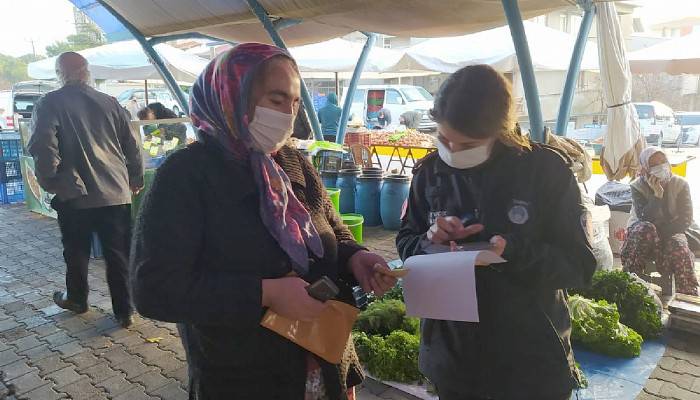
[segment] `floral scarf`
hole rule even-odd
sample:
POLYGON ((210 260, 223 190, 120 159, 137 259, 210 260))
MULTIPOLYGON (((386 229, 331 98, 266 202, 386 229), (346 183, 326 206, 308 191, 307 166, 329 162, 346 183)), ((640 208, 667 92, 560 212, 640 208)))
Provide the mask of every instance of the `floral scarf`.
POLYGON ((309 267, 309 250, 318 257, 323 257, 323 248, 319 235, 312 223, 309 213, 294 194, 288 176, 270 155, 262 153, 252 148, 249 129, 248 104, 252 83, 258 69, 265 61, 276 56, 292 57, 282 49, 264 44, 246 43, 237 46, 212 60, 193 85, 190 97, 190 114, 193 125, 197 128, 200 139, 212 139, 223 147, 236 160, 249 162, 260 194, 260 215, 266 228, 291 259, 293 268, 300 276, 306 275, 309 267))

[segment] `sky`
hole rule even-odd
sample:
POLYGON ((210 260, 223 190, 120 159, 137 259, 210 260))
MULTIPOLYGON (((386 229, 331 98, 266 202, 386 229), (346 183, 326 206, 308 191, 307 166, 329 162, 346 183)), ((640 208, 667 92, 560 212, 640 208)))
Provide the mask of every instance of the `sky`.
POLYGON ((44 54, 45 47, 57 41, 65 39, 69 35, 75 33, 72 4, 67 0, 0 0, 0 10, 2 10, 2 19, 0 23, 0 53, 13 56, 19 56, 32 53, 32 41, 33 39, 37 54, 44 54))
MULTIPOLYGON (((2 10, 2 20, 0 24, 0 53, 15 56, 31 53, 33 40, 37 54, 44 54, 46 46, 56 41, 63 40, 67 36, 74 33, 72 6, 68 0, 0 0, 0 10, 2 10)), ((700 0, 634 0, 644 6, 635 12, 643 18, 646 25, 687 16, 700 16, 700 0)))

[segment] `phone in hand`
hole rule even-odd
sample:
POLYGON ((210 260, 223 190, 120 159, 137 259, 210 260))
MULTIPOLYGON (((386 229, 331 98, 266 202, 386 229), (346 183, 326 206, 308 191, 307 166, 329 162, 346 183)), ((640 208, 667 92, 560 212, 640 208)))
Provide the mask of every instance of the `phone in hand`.
POLYGON ((338 295, 340 290, 337 286, 331 279, 326 276, 324 276, 318 280, 307 287, 307 291, 310 296, 319 301, 324 302, 334 298, 338 295))

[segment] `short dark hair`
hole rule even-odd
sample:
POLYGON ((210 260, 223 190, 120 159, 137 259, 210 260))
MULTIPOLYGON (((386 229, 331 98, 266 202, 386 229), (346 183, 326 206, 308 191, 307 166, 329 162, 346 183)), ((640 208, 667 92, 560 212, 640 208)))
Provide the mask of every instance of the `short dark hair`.
POLYGON ((148 118, 148 114, 152 112, 148 107, 144 107, 137 112, 137 118, 140 120, 144 120, 148 118))
POLYGON ((169 109, 159 102, 150 103, 147 107, 154 113, 156 119, 164 119, 179 118, 173 111, 169 109))
POLYGON ((485 138, 495 136, 513 130, 515 122, 511 86, 504 76, 488 65, 475 65, 465 67, 452 74, 443 84, 436 96, 433 108, 430 113, 433 120, 439 123, 446 123, 452 128, 470 137, 477 138, 485 138))

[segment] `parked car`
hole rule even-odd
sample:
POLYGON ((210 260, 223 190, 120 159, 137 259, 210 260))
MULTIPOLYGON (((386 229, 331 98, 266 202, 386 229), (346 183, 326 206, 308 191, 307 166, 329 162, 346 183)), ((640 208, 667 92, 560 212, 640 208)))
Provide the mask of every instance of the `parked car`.
POLYGON ((32 113, 36 102, 45 94, 58 88, 57 82, 52 81, 30 81, 20 82, 13 85, 11 96, 13 119, 13 129, 17 129, 20 119, 28 119, 32 117, 32 113))
MULTIPOLYGON (((149 89, 148 94, 148 104, 156 102, 162 103, 165 107, 170 109, 178 115, 182 115, 182 111, 176 99, 167 89, 149 89)), ((123 107, 128 108, 127 104, 133 95, 135 97, 141 108, 146 106, 145 91, 144 89, 129 89, 117 95, 117 99, 123 107)))
POLYGON ((676 118, 676 122, 681 128, 681 135, 680 144, 700 146, 700 112, 678 112, 675 114, 676 118))
POLYGON ((637 112, 642 133, 645 137, 648 144, 652 145, 675 144, 681 139, 681 128, 676 122, 673 110, 661 102, 652 101, 643 103, 633 103, 637 112))
MULTIPOLYGON (((429 116, 429 110, 433 108, 433 97, 424 87, 407 85, 363 85, 357 87, 354 94, 350 114, 350 120, 362 119, 369 128, 377 121, 377 116, 380 109, 388 109, 391 114, 391 123, 388 128, 392 129, 398 127, 400 116, 407 111, 417 111, 423 114, 418 130, 426 132, 436 131, 437 125, 429 116)), ((343 97, 347 96, 347 88, 345 88, 343 97)), ((344 98, 340 101, 344 102, 344 98)))

